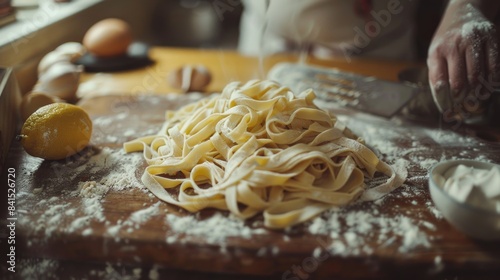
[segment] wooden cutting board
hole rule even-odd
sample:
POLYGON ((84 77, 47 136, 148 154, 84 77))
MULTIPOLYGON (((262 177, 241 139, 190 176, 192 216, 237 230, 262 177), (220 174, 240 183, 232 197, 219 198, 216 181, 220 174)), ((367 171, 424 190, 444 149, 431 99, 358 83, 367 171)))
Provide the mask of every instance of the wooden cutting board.
POLYGON ((428 168, 438 161, 454 158, 473 158, 500 162, 500 144, 476 137, 475 130, 463 127, 455 131, 437 128, 427 124, 411 122, 399 117, 390 121, 350 111, 336 111, 340 118, 357 133, 386 161, 391 163, 405 158, 409 175, 404 185, 380 201, 353 205, 342 211, 327 214, 311 223, 283 231, 271 231, 260 227, 261 216, 245 224, 229 219, 226 212, 217 221, 213 217, 218 211, 205 211, 196 216, 159 201, 145 190, 139 180, 144 167, 140 154, 124 154, 121 150, 122 142, 157 132, 164 119, 164 111, 175 109, 200 97, 199 95, 180 95, 176 96, 147 96, 133 97, 111 96, 96 97, 81 101, 80 105, 90 113, 94 123, 92 145, 78 156, 63 161, 51 162, 29 157, 18 143, 14 143, 5 166, 16 169, 17 201, 17 251, 24 257, 45 258, 83 263, 120 263, 138 267, 152 265, 189 271, 244 275, 248 277, 279 279, 368 278, 386 277, 401 278, 443 277, 476 278, 479 272, 483 276, 497 276, 500 271, 500 243, 476 241, 455 230, 442 218, 429 197, 427 178, 428 168), (92 188, 92 182, 99 184, 104 177, 113 186, 102 196, 97 192, 85 195, 81 190, 85 181, 92 188))

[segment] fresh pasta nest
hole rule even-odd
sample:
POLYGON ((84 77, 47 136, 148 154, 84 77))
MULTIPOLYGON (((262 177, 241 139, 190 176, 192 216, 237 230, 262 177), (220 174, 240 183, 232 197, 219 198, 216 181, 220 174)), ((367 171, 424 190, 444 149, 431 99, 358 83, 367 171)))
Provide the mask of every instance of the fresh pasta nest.
POLYGON ((165 202, 181 207, 191 212, 196 212, 205 208, 216 208, 226 210, 243 219, 263 213, 265 227, 271 228, 283 228, 306 221, 333 207, 344 206, 358 199, 369 200, 377 199, 402 184, 404 179, 394 171, 392 167, 382 161, 333 115, 312 104, 315 96, 312 90, 305 91, 296 96, 289 89, 271 81, 254 80, 242 85, 236 82, 228 84, 221 94, 213 95, 166 114, 166 120, 158 134, 137 139, 123 144, 126 152, 142 151, 148 164, 142 177, 142 181, 152 193, 165 202), (387 181, 373 188, 365 189, 365 177, 372 178, 377 171, 387 175, 387 181))

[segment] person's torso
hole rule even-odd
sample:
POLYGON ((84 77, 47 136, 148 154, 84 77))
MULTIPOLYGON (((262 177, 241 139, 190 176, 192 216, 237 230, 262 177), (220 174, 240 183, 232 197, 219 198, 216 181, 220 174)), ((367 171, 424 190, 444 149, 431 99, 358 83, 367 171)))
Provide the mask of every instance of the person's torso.
POLYGON ((412 33, 417 0, 294 0, 270 0, 265 17, 266 19, 267 32, 285 39, 296 44, 309 44, 314 45, 338 52, 349 52, 353 55, 371 53, 380 54, 384 56, 391 56, 390 51, 405 51, 397 48, 408 48, 412 40, 408 33, 412 33))

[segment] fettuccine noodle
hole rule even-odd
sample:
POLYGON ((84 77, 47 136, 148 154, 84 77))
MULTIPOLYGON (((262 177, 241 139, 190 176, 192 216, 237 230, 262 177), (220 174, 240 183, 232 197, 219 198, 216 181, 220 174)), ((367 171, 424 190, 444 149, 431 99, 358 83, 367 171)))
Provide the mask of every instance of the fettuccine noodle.
POLYGON ((312 90, 305 91, 296 96, 287 88, 270 81, 251 81, 243 85, 235 82, 227 85, 221 94, 211 96, 166 114, 166 121, 158 134, 133 140, 124 144, 125 152, 143 151, 148 166, 141 179, 149 190, 161 200, 193 212, 206 208, 226 209, 243 220, 263 212, 265 226, 269 228, 283 228, 306 221, 333 207, 344 206, 360 198, 367 200, 377 199, 402 184, 404 180, 390 166, 383 162, 348 129, 331 114, 318 108, 313 103, 315 96, 312 90), (387 181, 377 187, 366 189, 364 182, 365 176, 372 178, 377 171, 388 176, 387 181))

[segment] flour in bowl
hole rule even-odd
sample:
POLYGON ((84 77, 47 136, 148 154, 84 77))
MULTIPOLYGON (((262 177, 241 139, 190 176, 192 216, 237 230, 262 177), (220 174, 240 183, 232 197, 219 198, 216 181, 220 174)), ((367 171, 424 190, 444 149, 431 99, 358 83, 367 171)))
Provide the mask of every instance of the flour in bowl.
POLYGON ((495 211, 500 214, 500 168, 496 166, 488 170, 486 169, 479 169, 463 165, 459 165, 452 168, 442 175, 436 174, 434 178, 439 186, 440 186, 458 201, 463 202, 485 209, 495 211))

